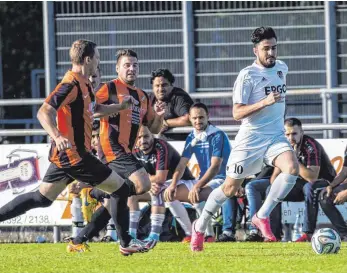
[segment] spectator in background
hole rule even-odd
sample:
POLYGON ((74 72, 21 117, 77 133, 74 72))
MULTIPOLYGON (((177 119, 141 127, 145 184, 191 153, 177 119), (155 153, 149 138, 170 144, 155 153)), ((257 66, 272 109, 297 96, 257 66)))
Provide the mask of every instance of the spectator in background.
POLYGON ((216 241, 217 242, 232 242, 236 241, 235 235, 236 231, 236 222, 238 210, 238 205, 237 198, 238 197, 234 196, 230 198, 229 198, 223 203, 222 208, 222 213, 223 221, 222 232, 218 237, 216 241))
MULTIPOLYGON (((198 213, 201 214, 206 201, 211 192, 218 187, 224 182, 226 175, 226 166, 230 155, 231 147, 229 140, 225 132, 214 126, 209 123, 209 116, 207 106, 199 102, 192 105, 189 112, 189 119, 194 129, 188 136, 185 143, 183 152, 179 163, 174 172, 170 186, 165 190, 164 195, 165 200, 171 202, 176 199, 183 202, 189 202, 193 204, 198 213), (179 182, 189 161, 194 153, 200 168, 200 176, 197 182, 188 191, 178 183, 179 182)), ((205 242, 215 242, 213 227, 210 219, 204 238, 205 242)), ((235 241, 234 234, 229 234, 231 238, 235 241)))
MULTIPOLYGON (((163 125, 159 134, 161 136, 167 137, 166 131, 171 128, 178 127, 190 126, 189 117, 189 110, 193 102, 190 96, 182 89, 174 86, 175 78, 173 74, 167 69, 160 68, 151 72, 151 81, 153 93, 152 102, 153 106, 157 101, 166 103, 166 112, 165 112, 163 125)), ((175 140, 185 140, 185 138, 181 139, 177 139, 183 134, 178 134, 180 135, 176 135, 175 140)))
MULTIPOLYGON (((270 178, 273 172, 274 168, 271 166, 265 165, 260 174, 257 175, 255 179, 246 184, 245 189, 246 196, 248 201, 249 209, 249 218, 251 219, 260 208, 263 200, 265 200, 266 191, 270 184, 270 178)), ((263 238, 259 234, 258 229, 251 223, 249 226, 249 234, 244 241, 253 242, 263 242, 263 238)))
POLYGON ((339 174, 335 178, 330 185, 329 185, 321 192, 319 200, 322 209, 340 235, 343 240, 345 240, 347 236, 347 225, 343 217, 339 211, 336 207, 336 205, 344 204, 347 200, 347 180, 346 182, 347 176, 347 148, 346 146, 343 168, 339 174))
MULTIPOLYGON (((159 241, 159 238, 165 217, 166 210, 163 198, 163 193, 166 187, 169 186, 174 172, 181 159, 179 154, 169 143, 164 140, 155 138, 146 126, 142 126, 139 131, 137 142, 137 146, 134 150, 134 154, 148 172, 151 183, 151 191, 142 195, 129 197, 128 204, 130 211, 130 225, 129 234, 136 239, 138 225, 140 218, 140 214, 139 201, 152 201, 151 220, 151 231, 147 240, 152 240, 159 241)), ((168 208, 179 223, 184 231, 186 236, 182 242, 190 242, 191 236, 191 221, 185 208, 181 202, 175 200, 172 202, 167 203, 168 208)), ((178 184, 188 192, 197 181, 186 165, 182 178, 178 184)))
MULTIPOLYGON (((310 241, 315 229, 318 210, 318 196, 317 191, 320 188, 328 186, 330 182, 336 177, 336 172, 327 155, 322 146, 313 138, 304 134, 300 120, 296 118, 289 118, 285 120, 285 135, 292 147, 299 161, 299 176, 293 188, 285 198, 284 201, 292 201, 296 202, 305 201, 305 209, 303 225, 303 235, 295 242, 303 242, 310 241)), ((271 228, 277 239, 281 237, 281 204, 278 204, 271 214, 271 228)), ((275 179, 280 172, 279 169, 275 168, 271 181, 275 179)))

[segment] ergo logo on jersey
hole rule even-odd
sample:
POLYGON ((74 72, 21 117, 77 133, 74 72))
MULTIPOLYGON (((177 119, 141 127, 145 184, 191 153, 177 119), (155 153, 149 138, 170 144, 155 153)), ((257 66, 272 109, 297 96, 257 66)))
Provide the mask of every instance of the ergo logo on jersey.
POLYGON ((286 86, 284 83, 283 85, 273 86, 267 86, 264 88, 266 96, 267 94, 268 96, 271 92, 286 93, 286 86))

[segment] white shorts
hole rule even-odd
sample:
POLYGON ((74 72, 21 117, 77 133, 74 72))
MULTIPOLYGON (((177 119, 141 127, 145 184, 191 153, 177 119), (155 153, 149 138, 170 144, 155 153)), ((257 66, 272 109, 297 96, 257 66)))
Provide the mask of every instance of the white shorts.
POLYGON ((211 181, 206 184, 206 186, 210 187, 213 190, 217 188, 223 184, 225 180, 226 179, 212 179, 211 181))
POLYGON ((243 133, 237 135, 230 155, 226 175, 235 179, 242 179, 254 174, 260 172, 263 165, 263 163, 272 166, 273 160, 279 155, 286 151, 292 151, 292 147, 284 135, 284 134, 272 136, 264 135, 257 133, 241 132, 243 133))
MULTIPOLYGON (((197 180, 180 180, 177 182, 177 186, 184 184, 188 189, 189 191, 192 190, 193 186, 197 183, 197 180)), ((164 185, 165 189, 166 188, 171 185, 172 180, 167 180, 164 185)))

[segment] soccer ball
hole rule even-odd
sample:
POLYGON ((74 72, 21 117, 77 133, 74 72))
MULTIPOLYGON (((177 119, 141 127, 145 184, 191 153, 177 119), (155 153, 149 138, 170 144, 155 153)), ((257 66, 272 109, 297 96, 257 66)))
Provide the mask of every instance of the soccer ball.
POLYGON ((328 228, 324 228, 317 230, 312 237, 311 242, 313 250, 318 254, 331 254, 336 253, 340 250, 341 244, 341 239, 339 235, 334 229, 328 228))

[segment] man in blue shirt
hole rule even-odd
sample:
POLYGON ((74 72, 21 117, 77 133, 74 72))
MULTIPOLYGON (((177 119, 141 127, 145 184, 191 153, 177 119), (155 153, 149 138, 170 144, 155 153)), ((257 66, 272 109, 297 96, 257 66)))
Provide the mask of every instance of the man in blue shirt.
MULTIPOLYGON (((228 137, 224 132, 209 123, 209 119, 208 110, 205 104, 198 102, 192 105, 189 112, 189 118, 194 130, 187 137, 183 153, 179 163, 173 175, 171 183, 164 193, 165 200, 170 201, 177 200, 194 204, 199 212, 201 212, 204 204, 212 190, 220 186, 224 181, 226 177, 226 167, 231 149, 228 137), (194 154, 198 162, 201 171, 200 176, 196 184, 189 191, 187 188, 177 184, 183 174, 189 160, 194 154)), ((207 237, 212 233, 207 232, 207 237)), ((211 238, 207 238, 207 241, 211 241, 211 238)))

